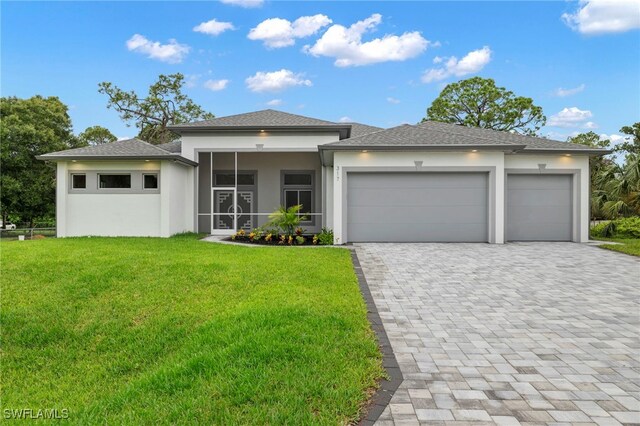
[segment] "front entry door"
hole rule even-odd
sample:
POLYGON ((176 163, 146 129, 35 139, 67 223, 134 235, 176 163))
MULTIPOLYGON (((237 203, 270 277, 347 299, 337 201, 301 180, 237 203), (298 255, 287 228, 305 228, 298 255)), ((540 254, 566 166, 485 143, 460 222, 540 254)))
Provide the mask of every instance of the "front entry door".
MULTIPOLYGON (((213 228, 217 230, 234 230, 233 190, 224 190, 214 189, 214 219, 213 228)), ((237 193, 237 204, 238 220, 237 218, 238 229, 242 229, 250 232, 253 228, 253 218, 251 214, 253 211, 253 205, 254 195, 253 191, 239 190, 237 193)))

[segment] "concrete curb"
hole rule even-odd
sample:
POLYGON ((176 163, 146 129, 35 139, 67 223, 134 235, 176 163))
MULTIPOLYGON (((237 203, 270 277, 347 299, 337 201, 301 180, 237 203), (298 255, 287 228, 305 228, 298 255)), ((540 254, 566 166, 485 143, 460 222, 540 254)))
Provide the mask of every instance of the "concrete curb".
POLYGON ((369 426, 374 424, 388 405, 395 392, 403 381, 403 377, 393 351, 376 306, 367 283, 358 258, 355 249, 352 249, 351 254, 355 272, 358 279, 359 287, 367 307, 367 317, 378 340, 383 357, 383 367, 389 376, 389 379, 384 379, 380 382, 380 386, 372 398, 365 414, 358 424, 362 426, 369 426))

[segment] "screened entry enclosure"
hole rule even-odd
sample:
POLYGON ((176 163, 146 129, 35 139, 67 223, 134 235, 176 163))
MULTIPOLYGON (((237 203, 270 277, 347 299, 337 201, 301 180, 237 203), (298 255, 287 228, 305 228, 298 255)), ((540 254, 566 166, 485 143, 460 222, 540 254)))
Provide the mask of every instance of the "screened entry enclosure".
POLYGON ((281 206, 289 207, 302 204, 301 214, 307 219, 300 225, 309 232, 318 232, 322 224, 322 175, 322 169, 318 154, 314 152, 285 152, 281 153, 243 152, 199 152, 197 156, 198 172, 197 204, 198 208, 198 232, 203 232, 220 235, 231 234, 240 229, 249 231, 257 227, 264 227, 269 221, 268 216, 281 206))

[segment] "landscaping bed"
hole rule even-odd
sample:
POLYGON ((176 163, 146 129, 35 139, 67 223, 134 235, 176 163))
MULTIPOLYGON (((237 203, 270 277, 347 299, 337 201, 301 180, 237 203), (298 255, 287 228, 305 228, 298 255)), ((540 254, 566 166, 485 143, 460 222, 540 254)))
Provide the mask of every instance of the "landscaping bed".
POLYGON ((75 238, 1 242, 3 307, 1 311, 3 384, 0 394, 4 409, 67 409, 71 424, 348 424, 357 422, 383 373, 378 345, 367 319, 367 313, 348 250, 249 250, 230 245, 201 243, 195 235, 170 238, 75 238))
POLYGON ((633 217, 622 218, 598 224, 591 228, 591 237, 603 241, 609 241, 616 244, 605 244, 598 246, 605 249, 621 252, 640 257, 640 217, 632 216, 633 217))

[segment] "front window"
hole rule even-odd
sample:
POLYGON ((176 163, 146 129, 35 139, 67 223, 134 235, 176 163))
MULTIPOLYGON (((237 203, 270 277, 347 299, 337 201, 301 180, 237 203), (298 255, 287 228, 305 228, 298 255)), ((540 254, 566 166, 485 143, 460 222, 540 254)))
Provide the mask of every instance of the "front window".
POLYGON ((72 189, 86 189, 86 174, 72 174, 72 189))
POLYGON ((158 175, 156 174, 143 174, 143 189, 158 189, 158 175))
MULTIPOLYGON (((223 186, 230 187, 235 186, 235 173, 216 173, 214 183, 215 181, 215 186, 223 186)), ((255 183, 255 177, 253 173, 238 173, 238 186, 253 186, 255 183)))
POLYGON ((131 189, 131 174, 98 174, 98 184, 100 189, 131 189))
POLYGON ((313 202, 314 198, 313 183, 313 172, 285 172, 283 178, 283 192, 284 204, 286 208, 289 208, 296 205, 303 205, 300 211, 301 215, 306 215, 309 222, 312 222, 313 217, 309 215, 313 212, 313 202))

